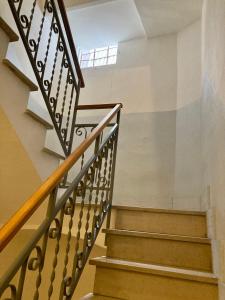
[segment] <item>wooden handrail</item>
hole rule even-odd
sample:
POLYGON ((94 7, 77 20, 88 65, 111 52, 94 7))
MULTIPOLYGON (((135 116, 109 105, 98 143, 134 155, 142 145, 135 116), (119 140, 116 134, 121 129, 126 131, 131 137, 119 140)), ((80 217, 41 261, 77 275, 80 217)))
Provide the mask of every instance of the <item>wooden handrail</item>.
POLYGON ((12 239, 25 223, 33 214, 51 192, 60 182, 63 177, 69 170, 78 160, 87 149, 101 133, 105 127, 106 127, 121 108, 122 106, 121 104, 117 104, 103 119, 98 125, 90 134, 58 168, 53 173, 38 189, 31 197, 27 199, 21 207, 9 220, 0 230, 0 251, 2 251, 5 247, 12 239))
POLYGON ((64 25, 68 41, 71 51, 72 56, 75 66, 76 70, 80 83, 81 88, 84 88, 85 86, 85 85, 79 62, 77 55, 76 49, 73 37, 69 23, 69 22, 66 10, 65 5, 63 0, 57 0, 60 11, 64 25))
POLYGON ((108 103, 106 104, 90 104, 82 105, 78 105, 77 110, 85 110, 100 109, 107 109, 112 108, 119 104, 120 106, 121 104, 121 108, 123 107, 122 103, 108 103))

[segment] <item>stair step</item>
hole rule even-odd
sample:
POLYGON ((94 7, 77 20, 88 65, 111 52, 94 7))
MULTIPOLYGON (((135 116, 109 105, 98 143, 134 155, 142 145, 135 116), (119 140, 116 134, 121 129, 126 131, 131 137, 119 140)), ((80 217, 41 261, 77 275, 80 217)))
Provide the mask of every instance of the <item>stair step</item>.
POLYGON ((115 299, 120 300, 120 299, 123 300, 120 298, 115 298, 106 296, 96 295, 95 293, 95 295, 92 293, 89 294, 81 298, 80 300, 117 300, 115 299))
POLYGON ((120 259, 125 259, 138 262, 147 263, 177 267, 178 268, 185 268, 189 269, 207 271, 212 272, 211 243, 209 239, 205 238, 192 237, 162 234, 142 232, 110 229, 112 230, 102 230, 106 233, 107 253, 108 257, 120 259))
POLYGON ((94 294, 132 300, 138 299, 147 300, 181 300, 218 300, 218 279, 211 273, 189 270, 134 262, 122 260, 112 259, 104 257, 101 257, 90 260, 90 264, 96 266, 96 274, 94 288, 94 294))
POLYGON ((59 140, 57 134, 55 130, 47 130, 46 132, 46 136, 45 143, 43 151, 44 149, 44 151, 54 155, 61 159, 65 159, 65 154, 63 150, 59 140))
POLYGON ((45 147, 43 149, 44 152, 54 156, 60 159, 65 159, 65 155, 59 153, 55 151, 45 147))
POLYGON ((11 42, 14 42, 19 40, 19 37, 15 32, 8 24, 3 18, 4 17, 0 16, 0 27, 6 34, 9 38, 10 43, 11 42))
POLYGON ((2 61, 5 65, 9 67, 9 69, 19 77, 23 83, 24 83, 29 87, 30 91, 38 91, 38 86, 23 73, 10 59, 6 58, 5 57, 2 61))
POLYGON ((27 106, 26 113, 30 115, 32 117, 37 121, 44 125, 47 129, 52 129, 54 128, 50 117, 49 113, 46 108, 39 104, 40 102, 40 97, 43 97, 38 93, 32 93, 32 95, 30 95, 27 106))
POLYGON ((116 220, 115 227, 116 229, 136 231, 153 232, 185 236, 200 237, 207 237, 207 233, 206 214, 205 212, 183 211, 173 210, 155 209, 149 208, 129 207, 125 206, 113 206, 116 210, 116 220))

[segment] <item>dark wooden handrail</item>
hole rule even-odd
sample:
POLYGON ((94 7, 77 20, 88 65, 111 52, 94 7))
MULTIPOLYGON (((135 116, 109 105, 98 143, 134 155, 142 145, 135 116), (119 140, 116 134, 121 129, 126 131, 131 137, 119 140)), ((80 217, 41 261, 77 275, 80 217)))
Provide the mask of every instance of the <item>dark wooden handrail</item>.
POLYGON ((121 109, 123 107, 122 103, 108 103, 106 104, 90 104, 82 105, 78 105, 77 110, 85 110, 100 109, 111 109, 117 105, 121 105, 121 109))
POLYGON ((90 134, 74 151, 53 173, 38 189, 21 207, 9 220, 0 230, 0 251, 2 251, 5 247, 22 227, 25 223, 33 214, 53 190, 59 184, 61 180, 70 169, 78 160, 87 149, 101 133, 105 127, 106 127, 121 108, 122 106, 121 104, 117 104, 102 120, 94 130, 90 134))
POLYGON ((67 37, 71 52, 72 56, 75 66, 76 70, 80 83, 80 87, 84 89, 85 85, 79 62, 77 55, 76 49, 73 37, 69 23, 69 22, 66 10, 65 5, 63 0, 57 0, 60 11, 64 25, 67 37))

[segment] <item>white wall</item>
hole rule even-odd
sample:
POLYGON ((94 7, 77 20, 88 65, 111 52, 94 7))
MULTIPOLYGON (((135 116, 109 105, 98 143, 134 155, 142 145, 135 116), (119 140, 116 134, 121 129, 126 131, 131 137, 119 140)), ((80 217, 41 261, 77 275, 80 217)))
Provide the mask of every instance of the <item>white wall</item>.
POLYGON ((173 110, 176 106, 176 86, 177 82, 176 69, 176 35, 168 35, 168 36, 156 38, 151 40, 143 39, 134 40, 119 44, 117 65, 112 66, 108 66, 92 69, 85 69, 83 72, 86 84, 86 88, 81 92, 81 103, 100 103, 122 101, 124 105, 124 112, 129 113, 149 112, 173 110))
POLYGON ((177 64, 178 68, 177 85, 177 102, 176 125, 176 152, 175 175, 174 198, 174 207, 178 209, 195 209, 199 210, 202 208, 201 201, 201 133, 200 110, 201 88, 201 22, 197 21, 178 33, 177 42, 177 64))
POLYGON ((175 127, 176 115, 175 110, 176 106, 177 68, 177 40, 175 34, 149 40, 141 39, 119 44, 119 54, 117 64, 112 66, 83 70, 86 84, 86 88, 81 93, 80 103, 94 103, 123 102, 124 106, 121 121, 121 129, 120 134, 114 199, 114 203, 126 205, 137 205, 153 207, 172 207, 172 198, 174 182, 175 127))
POLYGON ((214 241, 215 249, 217 249, 218 256, 220 260, 218 264, 219 270, 221 294, 221 299, 225 299, 225 208, 225 167, 225 91, 224 87, 225 79, 225 2, 222 0, 204 0, 203 27, 203 97, 201 105, 202 131, 202 157, 203 161, 202 176, 202 194, 204 194, 208 204, 210 219, 210 234, 214 241))

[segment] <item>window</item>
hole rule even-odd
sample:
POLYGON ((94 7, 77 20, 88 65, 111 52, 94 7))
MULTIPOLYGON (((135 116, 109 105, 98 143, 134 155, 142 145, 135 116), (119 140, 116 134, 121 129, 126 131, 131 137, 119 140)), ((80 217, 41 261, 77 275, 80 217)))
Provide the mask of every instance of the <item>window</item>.
POLYGON ((108 47, 92 49, 88 51, 81 51, 80 56, 80 62, 81 68, 89 68, 101 66, 108 65, 116 64, 117 58, 117 54, 118 46, 110 46, 108 47))

